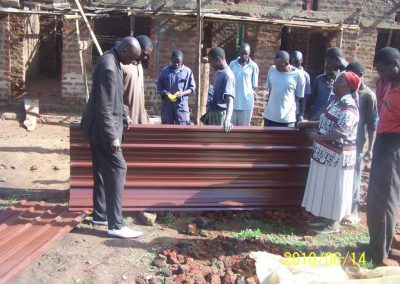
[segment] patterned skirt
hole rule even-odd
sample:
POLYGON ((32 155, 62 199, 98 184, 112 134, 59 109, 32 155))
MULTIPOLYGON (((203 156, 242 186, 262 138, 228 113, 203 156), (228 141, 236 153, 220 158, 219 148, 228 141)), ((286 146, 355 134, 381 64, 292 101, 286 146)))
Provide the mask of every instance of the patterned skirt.
POLYGON ((322 217, 337 221, 341 221, 343 218, 351 213, 352 201, 352 196, 354 173, 354 169, 345 169, 342 167, 343 155, 341 155, 339 163, 335 167, 323 165, 312 159, 311 160, 306 187, 302 203, 302 207, 307 211, 318 217, 322 217))

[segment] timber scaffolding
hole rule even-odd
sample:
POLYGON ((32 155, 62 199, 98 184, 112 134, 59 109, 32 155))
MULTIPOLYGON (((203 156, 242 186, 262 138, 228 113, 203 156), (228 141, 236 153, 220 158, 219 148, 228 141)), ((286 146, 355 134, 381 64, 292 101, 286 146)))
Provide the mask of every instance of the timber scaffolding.
MULTIPOLYGON (((144 16, 152 18, 163 16, 164 17, 196 18, 197 47, 196 54, 196 64, 195 81, 202 82, 202 56, 203 26, 205 20, 217 22, 232 22, 270 24, 291 27, 303 28, 337 32, 337 46, 342 48, 342 43, 344 30, 359 30, 360 26, 356 24, 347 24, 342 22, 336 23, 308 18, 293 17, 290 19, 279 19, 270 15, 258 14, 257 16, 246 13, 236 11, 228 12, 217 9, 202 9, 202 0, 196 0, 196 9, 174 9, 170 7, 164 7, 165 2, 162 2, 159 7, 145 8, 134 8, 128 5, 114 3, 110 4, 92 2, 92 6, 85 5, 83 8, 80 0, 73 0, 77 8, 71 8, 69 3, 38 4, 37 2, 24 2, 25 5, 29 5, 33 7, 29 10, 25 10, 18 8, 6 8, 0 7, 0 16, 2 13, 13 14, 45 14, 57 16, 61 16, 67 20, 76 20, 77 40, 81 47, 83 44, 80 39, 79 24, 79 19, 83 18, 98 52, 101 56, 103 52, 87 18, 97 18, 108 17, 112 15, 144 16)), ((206 95, 204 85, 199 83, 196 89, 196 117, 195 121, 200 124, 199 120, 204 111, 202 103, 205 99, 201 97, 206 95)), ((88 80, 83 61, 82 50, 80 47, 79 52, 83 81, 86 87, 86 101, 88 100, 89 94, 88 80)), ((19 0, 14 1, 19 3, 19 0)))

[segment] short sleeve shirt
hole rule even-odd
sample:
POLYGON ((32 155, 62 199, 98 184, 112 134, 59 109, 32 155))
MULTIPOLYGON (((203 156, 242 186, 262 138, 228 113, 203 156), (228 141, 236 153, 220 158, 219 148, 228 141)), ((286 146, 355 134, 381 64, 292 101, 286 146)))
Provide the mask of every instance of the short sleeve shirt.
POLYGON ((267 119, 275 122, 284 123, 292 123, 296 121, 296 97, 300 98, 304 97, 305 79, 298 69, 288 72, 281 72, 276 69, 275 64, 269 68, 266 84, 266 88, 270 90, 269 100, 265 109, 263 116, 267 119))
POLYGON ((254 103, 254 97, 253 88, 258 87, 258 82, 259 70, 258 66, 254 61, 249 58, 249 60, 243 67, 238 61, 238 59, 233 60, 229 65, 235 77, 235 98, 233 106, 234 110, 249 110, 253 109, 254 103))
POLYGON ((226 96, 231 96, 235 99, 235 78, 233 73, 229 67, 225 68, 227 69, 221 70, 217 70, 213 76, 208 92, 208 96, 207 109, 212 110, 226 110, 227 106, 226 96))

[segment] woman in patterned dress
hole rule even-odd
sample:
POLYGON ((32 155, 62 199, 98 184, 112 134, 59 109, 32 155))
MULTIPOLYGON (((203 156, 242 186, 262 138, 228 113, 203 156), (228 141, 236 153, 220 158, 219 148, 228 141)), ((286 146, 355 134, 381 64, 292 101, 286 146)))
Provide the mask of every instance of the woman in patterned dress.
POLYGON ((314 142, 314 150, 311 159, 309 172, 305 191, 302 204, 306 211, 311 213, 317 217, 314 221, 310 222, 311 226, 316 227, 315 231, 318 233, 334 233, 340 230, 339 224, 342 218, 351 213, 352 199, 352 190, 356 152, 355 142, 357 131, 357 126, 359 118, 358 107, 354 98, 361 82, 360 78, 354 72, 343 72, 335 81, 333 90, 334 94, 331 98, 325 110, 321 115, 319 121, 304 121, 298 123, 298 127, 302 128, 313 127, 318 127, 318 131, 313 131, 309 135, 314 142))

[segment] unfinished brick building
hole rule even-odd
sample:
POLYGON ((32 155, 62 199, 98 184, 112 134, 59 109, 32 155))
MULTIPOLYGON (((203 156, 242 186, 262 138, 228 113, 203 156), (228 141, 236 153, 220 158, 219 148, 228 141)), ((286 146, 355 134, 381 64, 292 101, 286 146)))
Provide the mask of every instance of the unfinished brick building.
MULTIPOLYGON (((356 59, 364 62, 367 70, 366 78, 369 85, 374 87, 376 76, 371 63, 377 49, 387 46, 400 47, 400 26, 395 19, 400 6, 399 0, 330 0, 326 1, 312 0, 295 0, 291 1, 269 0, 212 0, 208 1, 182 0, 173 1, 143 0, 94 0, 82 2, 91 27, 103 50, 108 50, 117 39, 129 35, 148 34, 154 42, 154 52, 145 70, 146 83, 146 107, 149 113, 155 115, 159 114, 159 98, 156 92, 155 83, 159 70, 168 63, 171 51, 176 48, 182 49, 185 55, 184 63, 194 71, 202 93, 206 87, 207 76, 199 76, 204 66, 199 63, 210 47, 221 46, 226 50, 228 61, 234 59, 240 42, 249 42, 252 48, 252 57, 260 66, 260 95, 257 100, 254 117, 258 117, 264 108, 265 100, 263 89, 266 74, 276 52, 281 49, 289 51, 300 50, 304 55, 304 66, 312 78, 323 72, 325 50, 334 46, 342 47, 349 61, 356 59)), ((98 54, 87 27, 78 11, 75 0, 49 0, 36 2, 12 0, 0 0, 0 101, 23 95, 34 96, 29 87, 38 82, 46 89, 42 82, 50 82, 58 91, 53 94, 68 102, 84 102, 87 95, 85 80, 90 90, 91 71, 98 54)), ((192 112, 197 113, 199 97, 193 96, 191 103, 192 112)))

